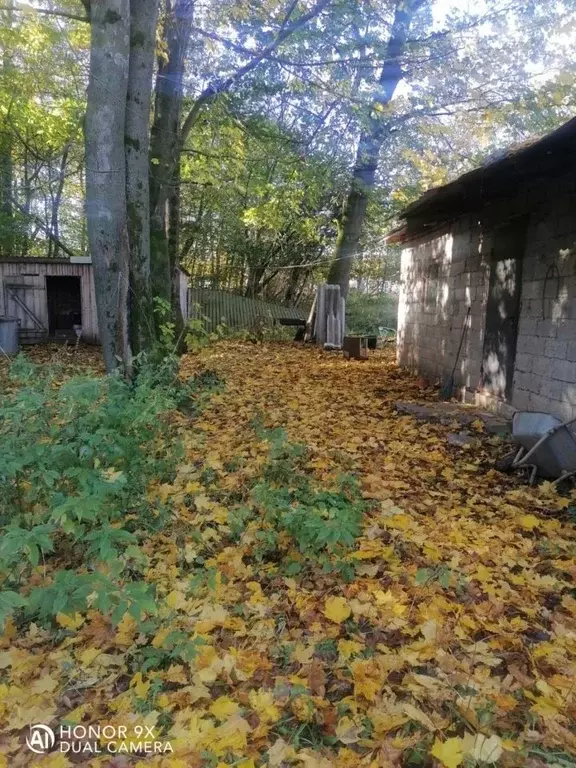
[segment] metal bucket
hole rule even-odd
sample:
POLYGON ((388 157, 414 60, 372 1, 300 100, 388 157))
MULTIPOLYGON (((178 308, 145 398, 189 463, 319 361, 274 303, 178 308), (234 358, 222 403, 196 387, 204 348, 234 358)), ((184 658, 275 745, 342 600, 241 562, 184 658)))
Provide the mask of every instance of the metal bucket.
POLYGON ((19 332, 20 320, 16 318, 4 317, 0 317, 0 354, 3 353, 7 355, 16 355, 19 351, 19 332))

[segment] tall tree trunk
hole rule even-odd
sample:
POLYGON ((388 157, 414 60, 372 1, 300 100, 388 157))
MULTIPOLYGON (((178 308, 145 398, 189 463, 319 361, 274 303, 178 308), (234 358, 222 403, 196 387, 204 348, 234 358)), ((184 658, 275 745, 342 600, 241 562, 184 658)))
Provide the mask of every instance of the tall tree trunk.
POLYGON ((302 271, 302 269, 298 268, 292 268, 289 272, 288 282, 285 293, 284 300, 287 304, 292 304, 295 298, 298 285, 302 271))
POLYGON ((184 336, 183 332, 186 318, 183 317, 180 301, 180 273, 178 268, 180 255, 180 229, 181 207, 181 183, 180 164, 178 163, 175 171, 173 184, 169 200, 168 247, 170 262, 172 292, 171 297, 172 312, 175 325, 175 337, 179 340, 178 347, 180 351, 184 351, 184 336))
POLYGON ((379 93, 371 106, 371 115, 367 126, 361 131, 349 193, 345 204, 342 224, 336 246, 335 256, 329 271, 328 282, 332 284, 339 284, 343 295, 347 295, 352 267, 362 233, 370 194, 374 188, 380 152, 389 129, 378 117, 378 109, 389 104, 402 77, 401 59, 404 53, 410 28, 415 13, 425 0, 398 0, 385 58, 385 63, 378 82, 379 93))
POLYGON ((24 258, 27 254, 29 246, 29 233, 30 229, 29 224, 29 216, 31 207, 32 193, 29 164, 28 160, 29 156, 28 148, 24 145, 23 160, 23 182, 24 204, 24 208, 26 219, 26 223, 22 238, 20 256, 24 258))
POLYGON ((69 141, 64 148, 60 164, 59 173, 57 183, 56 191, 52 201, 51 224, 50 228, 54 238, 53 256, 57 258, 59 251, 58 242, 60 238, 59 225, 59 214, 65 180, 65 173, 70 147, 69 141))
POLYGON ((80 238, 80 254, 83 256, 87 255, 87 243, 86 202, 85 176, 83 167, 80 167, 79 173, 80 179, 80 188, 84 202, 80 238))
POLYGON ((130 294, 129 298, 130 316, 130 338, 132 350, 136 354, 150 347, 155 338, 152 295, 150 280, 150 196, 149 173, 149 131, 156 30, 159 0, 130 0, 130 56, 126 103, 125 140, 127 225, 130 250, 130 294))
MULTIPOLYGON (((14 187, 12 149, 13 151, 13 139, 12 134, 7 124, 6 114, 4 120, 4 130, 0 130, 0 255, 7 256, 13 256, 14 240, 14 229, 12 196, 14 187)), ((2 60, 2 79, 4 88, 9 92, 10 79, 13 66, 13 59, 10 51, 5 49, 2 60)), ((8 10, 0 15, 4 17, 0 19, 7 28, 12 27, 13 17, 13 10, 8 10)))
POLYGON ((85 125, 86 187, 87 222, 89 245, 93 263, 100 334, 106 368, 111 373, 121 362, 128 373, 131 368, 131 354, 129 340, 128 296, 129 276, 129 248, 126 215, 126 167, 124 145, 126 100, 128 79, 130 44, 130 0, 100 0, 91 6, 91 38, 90 71, 85 125))
POLYGON ((7 130, 0 135, 0 228, 1 232, 0 241, 0 254, 6 256, 12 256, 14 244, 14 226, 12 196, 13 192, 13 176, 12 143, 11 136, 7 130))
POLYGON ((174 200, 172 192, 177 181, 180 158, 180 125, 185 57, 191 34, 194 6, 194 0, 167 0, 164 27, 164 37, 167 47, 166 58, 160 59, 156 81, 154 119, 151 132, 150 155, 150 187, 152 286, 153 294, 171 302, 172 296, 173 275, 172 262, 176 262, 177 254, 171 254, 169 233, 170 221, 169 206, 174 200))
MULTIPOLYGON (((253 58, 229 76, 207 86, 198 97, 180 127, 184 58, 189 42, 192 28, 195 0, 166 0, 166 17, 164 33, 167 49, 167 59, 160 59, 156 85, 155 114, 151 139, 151 215, 152 277, 154 294, 169 299, 171 283, 169 269, 177 261, 178 253, 171 252, 171 245, 178 240, 169 237, 169 208, 171 195, 170 187, 178 184, 178 172, 182 148, 205 105, 211 103, 222 93, 229 91, 240 79, 253 70, 288 38, 320 14, 332 0, 317 0, 311 9, 291 22, 291 17, 298 3, 290 2, 284 22, 274 40, 255 54, 253 58)), ((178 311, 178 304, 172 307, 178 311)))

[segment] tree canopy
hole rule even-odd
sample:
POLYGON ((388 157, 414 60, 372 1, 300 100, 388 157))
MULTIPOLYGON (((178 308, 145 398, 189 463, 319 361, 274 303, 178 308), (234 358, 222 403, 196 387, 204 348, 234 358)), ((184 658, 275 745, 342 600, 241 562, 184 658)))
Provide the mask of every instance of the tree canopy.
MULTIPOLYGON (((0 251, 4 256, 91 254, 96 268, 105 256, 89 224, 96 209, 94 179, 104 181, 101 155, 117 142, 123 200, 111 207, 118 219, 115 231, 125 230, 127 289, 123 314, 130 314, 131 306, 151 307, 154 295, 174 300, 174 269, 179 262, 189 269, 194 284, 291 302, 306 302, 318 279, 340 282, 346 293, 350 280, 362 290, 380 290, 394 275, 395 252, 381 242, 400 209, 428 188, 456 177, 508 145, 551 130, 573 115, 575 70, 572 48, 576 6, 574 0, 552 2, 489 0, 465 7, 449 0, 215 0, 157 0, 143 25, 145 4, 123 0, 45 2, 29 5, 22 2, 0 3, 0 251), (119 77, 99 74, 99 54, 106 46, 115 63, 126 57, 119 77), (125 51, 112 37, 121 25, 131 41, 125 51), (95 99, 104 109, 99 127, 95 99)), ((147 345, 137 317, 129 319, 132 353, 147 345)), ((99 294, 113 290, 100 282, 99 294)), ((112 188, 103 182, 101 195, 112 188)))

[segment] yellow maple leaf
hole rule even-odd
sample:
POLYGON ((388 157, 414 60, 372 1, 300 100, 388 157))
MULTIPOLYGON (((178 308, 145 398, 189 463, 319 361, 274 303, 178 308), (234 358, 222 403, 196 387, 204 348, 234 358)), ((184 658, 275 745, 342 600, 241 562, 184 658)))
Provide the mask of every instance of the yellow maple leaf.
POLYGON ((63 754, 54 753, 52 754, 43 756, 34 763, 37 768, 68 768, 73 765, 70 760, 63 754))
POLYGON ((454 737, 441 742, 437 737, 431 750, 431 754, 439 760, 444 767, 448 768, 457 768, 463 761, 464 756, 462 744, 462 738, 454 737))
POLYGON ((162 710, 167 709, 170 705, 170 700, 167 694, 163 693, 157 696, 156 701, 156 707, 162 710))
POLYGON ((63 720, 67 723, 76 724, 80 724, 88 707, 88 704, 82 704, 71 711, 64 716, 63 720))
POLYGON ((540 521, 535 515, 531 514, 527 514, 519 517, 518 519, 518 523, 523 529, 531 531, 532 530, 540 525, 540 521))
POLYGON ((59 685, 59 680, 54 678, 47 675, 44 676, 34 681, 30 686, 30 691, 35 694, 46 693, 54 691, 59 685))
POLYGON ((345 598, 341 597, 328 597, 325 602, 325 607, 323 612, 326 617, 332 621, 339 624, 346 620, 352 613, 351 609, 345 598))
POLYGON ((56 620, 59 625, 64 628, 76 631, 84 622, 85 618, 78 612, 71 616, 59 612, 56 616, 56 620))
POLYGON ((239 751, 247 748, 247 734, 251 732, 251 728, 247 721, 238 715, 234 715, 227 720, 213 731, 208 738, 203 741, 207 748, 219 755, 223 755, 229 751, 239 751))
POLYGON ((364 648, 364 644, 357 641, 344 639, 340 639, 337 646, 339 653, 343 660, 348 660, 352 655, 360 653, 364 648))
POLYGON ((209 710, 214 717, 221 721, 228 719, 231 716, 239 712, 240 708, 237 703, 227 696, 221 696, 216 699, 210 707, 209 710))
POLYGON ((173 610, 178 610, 184 608, 186 605, 186 597, 181 591, 177 590, 173 590, 166 596, 166 602, 169 607, 173 610))
POLYGON ((137 623, 134 618, 127 613, 126 612, 117 627, 117 633, 114 641, 116 645, 124 647, 129 647, 132 643, 137 630, 137 623))
POLYGON ((301 664, 306 664, 310 662, 314 654, 314 645, 306 646, 302 643, 297 643, 295 648, 291 655, 291 659, 294 661, 297 661, 301 664))
POLYGON ((362 726, 357 726, 353 720, 349 717, 345 716, 339 720, 335 729, 336 735, 341 742, 345 744, 352 744, 359 741, 362 730, 362 726))
POLYGON ((188 683, 188 678, 185 670, 183 666, 179 664, 172 664, 163 676, 167 682, 184 684, 188 683))
POLYGON ((371 659, 357 659, 350 664, 350 668, 354 682, 354 697, 362 696, 369 701, 375 701, 382 687, 381 672, 376 662, 371 659))
POLYGON ((96 657, 102 653, 101 649, 95 648, 88 648, 80 654, 79 658, 82 666, 85 667, 89 666, 96 657))
POLYGON ((172 631, 168 626, 159 630, 155 635, 151 643, 153 647, 158 649, 163 647, 165 641, 172 631))
POLYGON ((280 717, 280 711, 275 704, 272 692, 263 690, 252 690, 249 694, 249 701, 252 708, 257 713, 259 718, 262 722, 271 723, 276 722, 280 717))
POLYGON ((149 689, 152 681, 144 681, 141 672, 137 672, 132 678, 130 682, 130 687, 134 689, 137 697, 142 699, 146 698, 149 689))
POLYGON ((429 730, 434 731, 436 727, 428 715, 420 709, 408 702, 404 702, 402 706, 403 712, 412 720, 419 723, 429 730))
POLYGON ((313 717, 315 710, 313 700, 306 696, 297 696, 292 700, 291 707, 292 711, 300 722, 309 722, 313 717))
POLYGON ((495 734, 489 737, 481 733, 474 734, 466 733, 462 741, 463 751, 465 755, 471 757, 475 760, 484 763, 496 763, 499 759, 503 751, 502 742, 499 736, 495 734))
POLYGON ((268 766, 271 768, 278 768, 284 761, 288 761, 296 756, 294 748, 288 744, 280 737, 276 741, 268 750, 268 766))

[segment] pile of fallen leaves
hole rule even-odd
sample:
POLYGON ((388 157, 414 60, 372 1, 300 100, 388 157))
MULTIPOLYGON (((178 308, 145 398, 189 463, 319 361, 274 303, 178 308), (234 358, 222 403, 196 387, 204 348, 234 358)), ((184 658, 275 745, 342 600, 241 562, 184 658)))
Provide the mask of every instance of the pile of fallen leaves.
POLYGON ((472 449, 448 443, 449 426, 422 424, 395 412, 394 401, 423 397, 412 378, 397 368, 389 354, 378 353, 367 362, 345 361, 338 355, 303 347, 226 342, 183 360, 183 377, 210 369, 225 381, 195 422, 183 415, 175 419, 186 449, 172 483, 152 485, 150 495, 173 505, 172 528, 149 538, 145 547, 150 562, 144 578, 156 587, 164 627, 152 636, 128 614, 116 628, 98 611, 59 617, 58 633, 33 624, 22 633, 12 623, 1 638, 0 683, 1 752, 8 766, 131 765, 183 768, 204 766, 338 768, 393 766, 571 766, 576 761, 576 532, 567 500, 547 484, 531 489, 491 468, 500 446, 481 433, 472 449), (256 556, 260 536, 267 531, 252 520, 235 531, 235 522, 254 511, 253 492, 270 462, 269 432, 283 427, 290 445, 306 445, 305 470, 316 488, 334 489, 343 475, 355 477, 365 504, 361 533, 344 557, 348 570, 305 564, 303 570, 288 576, 283 562, 256 556), (147 757, 52 753, 32 759, 22 741, 29 723, 144 725, 155 728, 174 751, 147 757), (187 637, 193 650, 187 661, 171 656, 177 638, 187 637))

